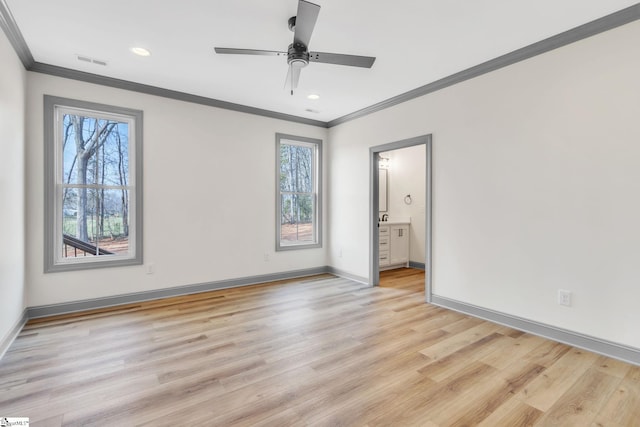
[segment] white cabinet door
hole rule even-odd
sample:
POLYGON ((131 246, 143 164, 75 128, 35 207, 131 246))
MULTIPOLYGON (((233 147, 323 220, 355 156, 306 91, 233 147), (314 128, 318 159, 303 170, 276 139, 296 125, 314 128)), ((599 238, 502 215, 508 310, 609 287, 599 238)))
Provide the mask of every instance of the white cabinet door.
POLYGON ((390 225, 389 246, 390 265, 396 264, 407 263, 409 260, 409 225, 390 225))
POLYGON ((386 267, 390 265, 389 246, 389 235, 390 227, 385 225, 386 226, 379 226, 379 267, 386 267))
POLYGON ((386 236, 381 236, 379 244, 379 266, 386 266, 390 265, 389 250, 389 239, 388 235, 386 236))

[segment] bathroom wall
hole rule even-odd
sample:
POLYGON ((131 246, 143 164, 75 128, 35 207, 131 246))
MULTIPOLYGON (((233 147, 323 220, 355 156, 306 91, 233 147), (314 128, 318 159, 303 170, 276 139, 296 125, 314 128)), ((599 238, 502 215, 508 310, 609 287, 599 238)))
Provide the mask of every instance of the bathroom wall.
POLYGON ((425 209, 426 203, 425 199, 426 149, 424 144, 383 153, 383 157, 389 157, 388 180, 388 213, 391 218, 411 218, 410 233, 410 262, 425 264, 425 209), (407 204, 404 199, 409 194, 411 198, 411 203, 407 204))

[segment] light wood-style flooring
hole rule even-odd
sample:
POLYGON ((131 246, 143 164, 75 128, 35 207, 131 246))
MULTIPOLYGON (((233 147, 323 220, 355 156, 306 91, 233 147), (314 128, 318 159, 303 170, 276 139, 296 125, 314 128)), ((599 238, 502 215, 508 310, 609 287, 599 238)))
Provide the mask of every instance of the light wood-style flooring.
POLYGON ((472 426, 640 426, 640 368, 591 353, 424 303, 422 271, 402 269, 382 273, 382 286, 374 288, 330 275, 324 275, 193 295, 29 322, 0 362, 0 416, 30 417, 32 426, 195 426, 472 426))

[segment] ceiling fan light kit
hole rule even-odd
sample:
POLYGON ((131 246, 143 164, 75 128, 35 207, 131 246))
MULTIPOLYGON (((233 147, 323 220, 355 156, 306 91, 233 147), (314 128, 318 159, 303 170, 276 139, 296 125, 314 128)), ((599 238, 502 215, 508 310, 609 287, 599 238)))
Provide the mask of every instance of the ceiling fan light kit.
POLYGON ((363 56, 316 52, 309 52, 308 47, 315 24, 320 10, 320 6, 304 0, 299 0, 298 4, 297 15, 288 19, 288 28, 294 32, 294 40, 289 46, 287 52, 250 49, 227 48, 215 47, 215 52, 219 54, 238 54, 257 55, 280 56, 287 55, 287 62, 289 67, 285 83, 285 87, 289 85, 292 96, 298 85, 301 70, 311 62, 317 62, 338 65, 354 66, 365 68, 371 68, 376 58, 363 56))

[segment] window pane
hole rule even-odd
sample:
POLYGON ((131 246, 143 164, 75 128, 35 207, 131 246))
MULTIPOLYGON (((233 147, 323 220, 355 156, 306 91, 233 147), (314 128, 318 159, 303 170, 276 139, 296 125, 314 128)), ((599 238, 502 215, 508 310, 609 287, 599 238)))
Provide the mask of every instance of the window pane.
POLYGON ((101 240, 100 247, 115 253, 126 253, 129 249, 129 191, 125 190, 102 190, 102 209, 99 216, 100 220, 99 236, 101 240))
POLYGON ((129 250, 129 191, 127 190, 72 188, 64 188, 63 215, 63 258, 71 257, 122 254, 127 254, 129 250), (87 200, 83 208, 82 199, 87 200))
POLYGON ((65 188, 63 191, 63 220, 62 224, 63 230, 63 234, 68 236, 77 237, 76 229, 77 225, 77 215, 78 193, 77 189, 69 188, 65 188))
POLYGON ((312 195, 283 194, 281 200, 281 215, 280 238, 282 243, 306 242, 314 242, 313 223, 313 218, 314 208, 312 195))
POLYGON ((98 244, 101 249, 117 254, 127 254, 129 250, 129 190, 111 190, 100 190, 100 195, 99 199, 101 203, 96 216, 97 222, 97 234, 98 244))
POLYGON ((81 189, 65 188, 63 196, 63 257, 94 256, 98 253, 98 249, 95 243, 95 216, 97 196, 96 191, 92 189, 80 188, 81 189))
POLYGON ((128 123, 76 115, 64 114, 63 119, 62 134, 63 152, 63 179, 66 184, 126 185, 129 181, 128 170, 128 123))
POLYGON ((282 144, 280 147, 280 190, 288 192, 307 192, 309 193, 313 191, 313 148, 304 146, 282 144))

